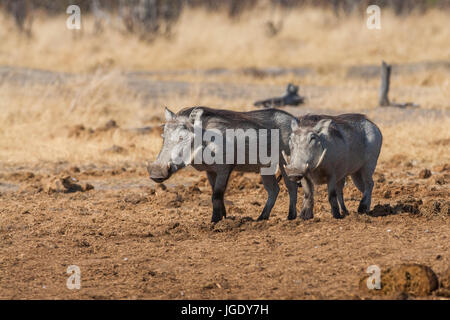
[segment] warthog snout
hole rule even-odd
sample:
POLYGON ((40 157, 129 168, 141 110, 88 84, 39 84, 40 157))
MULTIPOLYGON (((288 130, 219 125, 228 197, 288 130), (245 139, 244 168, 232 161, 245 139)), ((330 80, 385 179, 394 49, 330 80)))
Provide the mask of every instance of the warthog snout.
POLYGON ((289 158, 283 150, 282 152, 282 157, 284 158, 284 162, 287 164, 284 167, 286 173, 290 180, 295 181, 293 182, 298 182, 302 179, 304 175, 304 171, 300 170, 300 169, 293 166, 291 162, 290 164, 290 156, 289 158))
POLYGON ((158 163, 152 163, 147 166, 148 173, 150 174, 150 178, 154 181, 158 183, 160 183, 166 180, 170 177, 171 172, 170 171, 170 162, 166 165, 158 163))
POLYGON ((294 168, 290 165, 286 165, 285 168, 286 173, 290 180, 296 182, 300 181, 303 177, 304 176, 304 172, 303 171, 296 168, 294 168))

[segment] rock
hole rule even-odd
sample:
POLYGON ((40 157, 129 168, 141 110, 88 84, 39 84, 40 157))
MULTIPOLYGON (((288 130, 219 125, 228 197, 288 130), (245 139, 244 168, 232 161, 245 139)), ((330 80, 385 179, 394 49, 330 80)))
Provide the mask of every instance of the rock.
POLYGON ((114 128, 117 128, 118 126, 115 120, 109 120, 105 125, 104 127, 106 130, 114 128))
POLYGON ((76 166, 73 166, 69 168, 70 171, 74 173, 80 173, 80 168, 76 166))
POLYGON ((94 189, 92 185, 88 183, 78 183, 77 184, 78 180, 70 176, 65 176, 61 177, 51 177, 41 182, 43 187, 43 190, 48 193, 55 193, 59 192, 64 193, 79 192, 83 192, 94 189))
POLYGON ((369 275, 365 276, 361 279, 359 284, 360 290, 366 293, 377 295, 381 295, 397 297, 402 296, 428 296, 434 291, 438 289, 438 278, 431 268, 427 266, 418 264, 404 264, 395 266, 381 272, 381 289, 378 290, 374 289, 371 290, 367 288, 367 280, 369 275))
POLYGON ((139 194, 129 194, 131 195, 127 195, 124 199, 125 202, 130 203, 134 205, 136 205, 140 203, 144 203, 149 201, 148 200, 146 196, 139 194))
POLYGON ((441 185, 445 185, 447 182, 445 178, 441 176, 439 177, 435 177, 435 181, 434 179, 435 184, 441 185))
POLYGON ((427 179, 427 178, 431 177, 432 174, 430 170, 428 169, 424 169, 419 172, 419 178, 423 179, 427 179))

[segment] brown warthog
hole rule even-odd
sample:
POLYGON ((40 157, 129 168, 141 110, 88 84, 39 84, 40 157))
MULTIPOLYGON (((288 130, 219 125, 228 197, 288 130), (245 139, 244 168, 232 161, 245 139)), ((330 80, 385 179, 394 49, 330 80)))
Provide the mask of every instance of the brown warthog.
MULTIPOLYGON (((224 204, 224 195, 230 174, 234 170, 249 172, 261 172, 262 181, 268 194, 267 202, 258 220, 268 219, 279 192, 278 182, 275 176, 276 169, 280 160, 284 164, 280 156, 282 151, 289 153, 288 141, 291 130, 291 121, 297 122, 296 118, 284 111, 272 109, 244 112, 237 112, 225 110, 219 110, 203 107, 196 107, 183 110, 175 114, 166 108, 165 114, 166 118, 163 136, 163 146, 156 160, 148 166, 148 171, 152 180, 159 183, 164 181, 181 168, 190 165, 200 171, 205 171, 212 188, 212 201, 213 205, 212 222, 217 222, 227 215, 224 204)), ((296 218, 297 184, 288 178, 281 165, 280 170, 285 181, 290 197, 288 220, 296 218)))
POLYGON ((299 118, 299 122, 292 121, 292 131, 289 142, 291 152, 290 161, 286 160, 288 164, 284 169, 292 181, 301 181, 304 192, 304 200, 301 212, 302 219, 309 219, 313 217, 313 192, 314 184, 328 184, 328 197, 331 207, 333 218, 341 218, 339 206, 345 216, 348 212, 344 204, 343 189, 346 177, 350 175, 354 183, 363 196, 358 209, 359 214, 370 210, 372 189, 374 185, 372 176, 376 166, 382 143, 382 134, 376 125, 361 114, 344 114, 339 116, 315 115, 307 115, 299 118))

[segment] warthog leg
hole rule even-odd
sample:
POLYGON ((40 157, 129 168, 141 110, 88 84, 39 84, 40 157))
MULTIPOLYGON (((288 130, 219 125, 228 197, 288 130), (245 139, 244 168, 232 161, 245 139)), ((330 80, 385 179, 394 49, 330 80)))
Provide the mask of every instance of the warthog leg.
POLYGON ((361 176, 361 172, 359 171, 358 171, 351 175, 353 182, 357 188, 361 193, 364 193, 364 183, 361 176))
POLYGON ((217 173, 213 172, 207 172, 208 178, 213 190, 212 195, 213 211, 211 221, 215 223, 219 221, 224 217, 226 217, 226 211, 224 203, 224 196, 231 170, 225 170, 222 172, 217 173))
POLYGON ((282 174, 285 183, 288 190, 289 196, 290 197, 289 208, 288 220, 292 220, 296 218, 297 214, 296 203, 297 205, 297 195, 298 187, 297 183, 289 179, 283 167, 284 166, 280 166, 280 170, 282 174))
POLYGON ((331 208, 332 214, 334 218, 339 219, 341 218, 340 211, 337 199, 337 190, 336 179, 335 177, 331 177, 328 183, 328 199, 331 206, 331 208))
POLYGON ((345 183, 345 177, 343 178, 337 182, 337 187, 336 191, 337 193, 337 197, 343 216, 348 215, 348 211, 345 205, 343 195, 343 190, 345 183))
POLYGON ((266 202, 266 204, 261 214, 258 218, 258 220, 265 220, 269 219, 270 213, 274 205, 278 195, 280 189, 276 178, 275 175, 261 175, 264 186, 268 194, 268 198, 266 202))
POLYGON ((364 213, 369 212, 371 204, 371 200, 372 192, 374 185, 373 178, 372 180, 372 175, 374 170, 369 167, 363 167, 362 170, 361 174, 364 185, 364 191, 362 199, 358 208, 358 212, 360 213, 364 213))
POLYGON ((304 193, 304 197, 302 207, 300 214, 300 217, 304 220, 312 219, 313 218, 314 196, 314 187, 313 183, 307 178, 305 176, 302 180, 302 185, 304 193))

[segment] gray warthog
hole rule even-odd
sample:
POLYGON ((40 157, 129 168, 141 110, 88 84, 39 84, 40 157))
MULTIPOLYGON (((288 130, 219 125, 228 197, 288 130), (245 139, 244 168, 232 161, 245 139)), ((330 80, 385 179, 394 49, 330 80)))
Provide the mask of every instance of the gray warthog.
MULTIPOLYGON (((374 185, 372 177, 376 166, 382 143, 382 134, 376 125, 361 114, 344 114, 335 117, 324 115, 307 115, 299 118, 299 122, 292 122, 292 131, 289 141, 291 153, 290 161, 284 160, 289 164, 284 168, 290 179, 297 181, 301 180, 304 191, 304 200, 300 216, 304 219, 309 219, 313 217, 313 192, 314 184, 328 184, 328 197, 331 207, 333 218, 341 218, 338 202, 344 215, 348 214, 343 197, 343 189, 346 177, 350 175, 354 183, 363 196, 358 209, 359 214, 370 210, 372 189, 374 185)), ((284 159, 288 157, 283 154, 284 159)))
MULTIPOLYGON (((227 216, 224 204, 224 195, 230 174, 234 170, 249 172, 256 172, 261 171, 262 181, 268 194, 267 202, 258 220, 268 219, 279 192, 279 188, 275 173, 279 160, 284 165, 280 152, 283 151, 290 154, 288 143, 289 136, 291 132, 291 122, 298 120, 288 113, 277 109, 271 109, 246 112, 238 112, 200 107, 194 107, 185 109, 175 114, 166 108, 165 114, 166 120, 164 128, 162 149, 154 162, 148 165, 148 171, 152 180, 159 183, 164 181, 181 168, 190 165, 200 171, 205 171, 212 188, 212 201, 213 205, 212 222, 216 222, 227 216), (270 159, 262 155, 261 150, 267 157, 270 152, 270 159), (197 139, 201 139, 201 144, 196 144, 197 139), (265 142, 267 150, 262 150, 265 142), (266 171, 263 174, 263 169, 274 169, 266 171)), ((290 200, 288 219, 296 218, 297 184, 288 178, 282 166, 279 167, 289 192, 290 200)))

